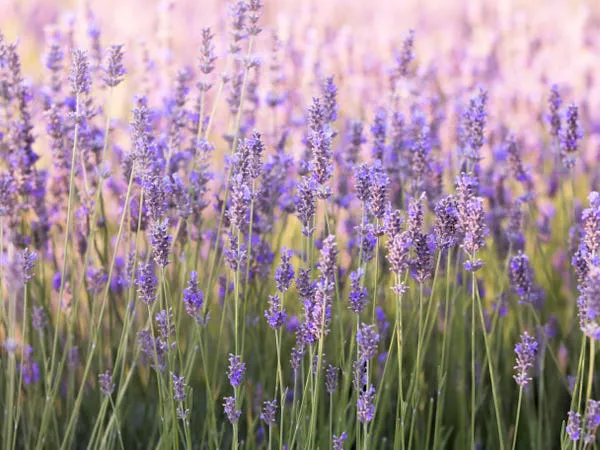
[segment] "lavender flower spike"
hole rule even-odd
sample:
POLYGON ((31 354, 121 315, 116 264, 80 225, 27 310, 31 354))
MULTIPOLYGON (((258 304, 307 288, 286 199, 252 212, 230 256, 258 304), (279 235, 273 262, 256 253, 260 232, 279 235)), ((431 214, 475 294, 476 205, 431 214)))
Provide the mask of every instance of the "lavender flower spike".
POLYGON ((578 412, 570 411, 568 413, 568 420, 567 424, 566 431, 569 437, 573 441, 578 441, 581 437, 582 428, 581 425, 581 416, 578 412))
POLYGON ((198 275, 196 271, 191 271, 188 286, 183 293, 183 300, 187 314, 195 320, 199 324, 203 322, 202 313, 202 309, 204 301, 204 295, 198 284, 198 275))
POLYGON ((360 423, 366 424, 372 421, 374 417, 375 413, 375 409, 374 402, 376 390, 371 384, 368 389, 360 392, 357 402, 358 419, 360 423))
POLYGON ((112 381, 112 376, 110 370, 107 370, 103 373, 99 374, 98 378, 99 380, 100 390, 104 395, 109 396, 114 392, 115 386, 112 381))
POLYGON ((580 288, 581 294, 578 300, 580 326, 583 333, 592 339, 596 340, 600 340, 600 267, 596 266, 592 266, 589 271, 585 280, 583 287, 580 288))
POLYGON ((260 418, 269 426, 275 425, 276 419, 276 415, 278 404, 277 400, 275 399, 271 401, 265 401, 263 405, 263 409, 261 413, 260 418))
POLYGON ((521 342, 515 345, 516 363, 514 367, 517 373, 514 376, 515 381, 519 386, 523 387, 528 384, 531 379, 528 374, 528 371, 533 365, 538 346, 538 344, 533 337, 532 337, 526 332, 524 332, 521 337, 521 342))
POLYGON ((588 445, 594 442, 596 438, 596 434, 597 430, 600 425, 600 401, 591 399, 588 402, 586 413, 585 428, 584 443, 588 445))
POLYGON ((246 368, 246 364, 242 362, 240 356, 229 354, 229 361, 228 376, 231 386, 235 388, 241 385, 244 375, 246 368))
POLYGON ((339 436, 333 435, 332 438, 332 446, 333 450, 343 450, 343 445, 345 440, 347 439, 348 435, 346 432, 342 432, 339 436))
POLYGON ((86 51, 78 49, 72 51, 72 63, 70 77, 71 87, 74 93, 79 94, 89 94, 91 87, 91 80, 88 55, 86 51))
POLYGON ((360 361, 365 362, 373 358, 376 354, 379 341, 379 335, 377 332, 376 325, 361 323, 356 335, 358 347, 358 352, 360 361))
POLYGON ((233 424, 237 423, 241 414, 241 410, 236 409, 236 401, 235 397, 228 396, 224 398, 224 402, 223 404, 225 413, 230 423, 233 424))
POLYGON ((123 44, 116 44, 109 47, 107 59, 104 69, 104 75, 103 80, 108 87, 115 87, 122 82, 126 72, 123 63, 123 44))
POLYGON ((583 133, 579 118, 579 113, 577 105, 572 104, 567 107, 564 118, 565 122, 560 131, 560 153, 563 163, 567 169, 572 169, 575 164, 575 155, 579 148, 579 141, 583 138, 583 133))

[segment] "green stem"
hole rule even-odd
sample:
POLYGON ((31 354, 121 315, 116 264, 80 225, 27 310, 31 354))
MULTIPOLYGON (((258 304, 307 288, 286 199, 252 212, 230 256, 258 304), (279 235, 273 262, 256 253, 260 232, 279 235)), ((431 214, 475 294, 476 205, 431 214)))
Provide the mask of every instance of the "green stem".
POLYGON ((522 400, 523 386, 520 386, 518 400, 516 417, 515 422, 515 428, 513 437, 512 450, 515 450, 516 446, 517 438, 519 423, 521 407, 522 400))
MULTIPOLYGON (((483 312, 483 308, 478 288, 476 294, 479 310, 480 322, 482 329, 484 339, 484 343, 487 356, 488 367, 493 397, 497 427, 500 449, 504 450, 504 436, 500 411, 500 400, 498 396, 496 384, 495 373, 493 365, 493 356, 490 351, 483 312)), ((472 277, 475 277, 474 272, 472 277)))

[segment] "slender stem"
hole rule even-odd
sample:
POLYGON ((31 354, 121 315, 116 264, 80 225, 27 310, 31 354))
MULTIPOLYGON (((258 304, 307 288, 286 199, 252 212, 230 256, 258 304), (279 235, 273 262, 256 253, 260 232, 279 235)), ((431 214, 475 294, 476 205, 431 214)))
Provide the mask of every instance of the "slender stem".
POLYGON ((441 419, 443 411, 444 401, 442 394, 445 390, 447 372, 446 367, 446 353, 448 338, 451 328, 448 320, 449 316, 450 279, 451 256, 453 252, 448 248, 446 258, 446 287, 444 309, 444 323, 443 321, 444 330, 442 340, 442 346, 439 370, 438 375, 438 396, 436 408, 433 449, 437 449, 440 437, 441 419))
MULTIPOLYGON (((475 295, 476 284, 474 271, 472 275, 471 292, 471 365, 471 391, 470 395, 471 401, 471 410, 470 433, 471 448, 475 450, 475 423, 476 401, 476 376, 475 353, 475 312, 476 308, 475 295)), ((483 332, 485 335, 485 326, 483 332)))
POLYGON ((588 372, 588 376, 586 392, 586 404, 591 399, 592 388, 594 376, 595 360, 595 340, 590 337, 590 355, 588 372))
POLYGON ((516 417, 515 422, 515 428, 513 437, 512 450, 515 450, 516 446, 519 423, 521 407, 522 400, 523 386, 520 386, 518 400, 516 417))
MULTIPOLYGON (((482 330, 484 339, 484 343, 487 356, 488 368, 490 376, 490 380, 492 391, 497 427, 500 449, 504 450, 504 436, 502 424, 502 419, 500 413, 500 400, 498 396, 496 384, 495 373, 493 365, 493 355, 491 354, 488 339, 483 312, 483 308, 480 295, 478 288, 476 291, 476 297, 479 309, 480 323, 482 330)), ((475 277, 474 272, 472 277, 475 277)))
MULTIPOLYGON (((67 210, 63 251, 63 260, 62 269, 60 275, 61 279, 60 283, 56 322, 53 341, 50 364, 50 371, 46 375, 51 380, 54 375, 55 365, 57 361, 56 354, 58 350, 58 341, 62 311, 68 255, 68 250, 71 221, 71 211, 73 207, 74 190, 75 168, 79 133, 80 95, 77 94, 75 100, 75 113, 76 117, 71 158, 71 163, 69 179, 69 194, 67 204, 67 210)), ((47 397, 42 415, 42 419, 37 442, 36 449, 40 449, 44 442, 48 419, 57 389, 55 386, 47 397)), ((56 384, 60 383, 60 376, 55 376, 56 384)))

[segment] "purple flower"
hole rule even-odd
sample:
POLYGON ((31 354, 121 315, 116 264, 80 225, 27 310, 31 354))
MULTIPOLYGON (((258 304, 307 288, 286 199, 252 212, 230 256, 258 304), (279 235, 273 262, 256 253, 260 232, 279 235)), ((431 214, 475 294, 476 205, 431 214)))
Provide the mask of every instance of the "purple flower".
POLYGON ((325 334, 327 334, 331 313, 331 298, 332 284, 328 283, 325 279, 321 279, 317 284, 315 294, 309 298, 305 298, 303 302, 304 310, 304 320, 301 326, 300 335, 303 343, 308 345, 316 343, 325 334))
POLYGON ((587 252, 590 260, 595 256, 599 256, 600 244, 600 194, 594 191, 589 194, 588 199, 590 203, 590 207, 583 210, 581 216, 581 220, 583 227, 583 231, 582 242, 584 250, 587 252))
POLYGON ((262 158, 265 149, 262 141, 261 134, 256 130, 254 130, 249 139, 244 140, 244 145, 248 148, 249 156, 248 168, 249 174, 252 179, 256 179, 261 175, 263 167, 262 158))
POLYGON ((241 357, 233 354, 229 354, 229 361, 228 376, 231 386, 235 388, 241 385, 243 380, 244 374, 246 370, 246 364, 241 361, 241 357))
POLYGON ((277 329, 284 325, 286 321, 287 315, 285 308, 282 307, 282 303, 279 295, 269 296, 268 306, 269 304, 269 308, 265 310, 264 315, 270 327, 274 329, 277 329))
POLYGON ((231 231, 228 233, 229 241, 229 246, 224 250, 225 255, 224 256, 229 268, 233 271, 240 269, 245 265, 246 257, 246 246, 243 244, 238 242, 237 234, 231 231))
POLYGON ((424 193, 418 197, 411 198, 409 202, 407 212, 407 216, 406 231, 410 237, 411 243, 417 236, 421 231, 423 227, 424 215, 424 208, 423 204, 425 197, 424 193))
POLYGON ((531 379, 528 374, 528 370, 533 366, 535 359, 535 355, 538 348, 538 342, 526 332, 524 332, 521 337, 521 342, 515 345, 516 363, 514 367, 516 374, 513 376, 517 384, 522 387, 528 384, 531 379))
POLYGON ((373 173, 370 166, 364 163, 354 168, 355 189, 358 199, 363 202, 366 206, 370 200, 370 197, 372 192, 371 188, 373 180, 373 173))
POLYGON ((378 108, 375 114, 373 125, 371 127, 371 133, 373 137, 373 142, 372 155, 375 160, 383 161, 386 151, 385 140, 386 142, 387 122, 387 111, 383 108, 378 108))
POLYGON ((20 266, 18 271, 23 283, 27 283, 33 279, 33 272, 37 258, 37 253, 33 252, 26 248, 23 252, 18 255, 20 266))
POLYGON ((336 99, 337 95, 337 88, 334 82, 334 78, 335 77, 331 76, 326 78, 323 84, 322 89, 322 93, 323 105, 322 105, 324 120, 325 122, 330 124, 334 122, 337 118, 337 113, 338 107, 336 99))
POLYGON ((467 148, 464 149, 466 158, 474 162, 478 162, 481 158, 480 153, 481 149, 485 142, 485 130, 487 115, 487 101, 488 95, 486 90, 479 88, 479 92, 470 99, 469 104, 463 115, 463 123, 466 133, 467 148))
POLYGON ((394 210, 388 209, 384 217, 383 230, 390 240, 394 238, 394 237, 402 232, 402 228, 403 220, 402 213, 399 209, 394 210))
POLYGON ((582 430, 581 425, 581 416, 578 412, 570 411, 568 413, 568 422, 566 428, 567 433, 569 437, 572 441, 577 441, 580 439, 582 430))
POLYGON ((224 398, 224 402, 223 404, 225 413, 230 423, 233 424, 237 423, 241 414, 241 410, 236 409, 236 398, 230 396, 224 398))
POLYGON ((349 296, 349 309, 356 314, 360 315, 364 309, 368 301, 368 295, 366 287, 362 286, 362 279, 364 275, 364 271, 361 267, 358 270, 351 273, 350 276, 350 282, 351 284, 349 296))
POLYGON ((439 200, 435 207, 435 222, 434 229, 437 246, 443 249, 450 248, 456 244, 458 237, 458 215, 455 196, 449 195, 439 200))
POLYGON ((276 420, 276 414, 278 406, 278 401, 275 399, 271 401, 265 401, 263 405, 262 411, 260 415, 261 420, 263 420, 269 427, 275 424, 276 420))
POLYGON ((310 269, 303 269, 301 267, 295 281, 297 290, 299 295, 302 299, 307 299, 313 296, 316 289, 316 285, 310 278, 310 269))
POLYGON ((249 35, 254 36, 258 35, 262 30, 258 25, 258 21, 260 17, 260 11, 263 5, 260 0, 248 0, 247 4, 248 12, 247 16, 248 20, 247 30, 249 35))
POLYGON ((330 235, 324 239, 322 248, 320 254, 320 258, 318 264, 318 268, 320 272, 322 279, 329 283, 334 283, 335 279, 336 263, 338 253, 337 246, 334 235, 330 235))
POLYGON ((314 230, 312 222, 316 211, 316 198, 315 194, 317 189, 317 182, 311 177, 304 176, 301 179, 297 186, 297 193, 295 201, 295 204, 297 215, 303 226, 302 232, 305 236, 310 237, 314 230))
POLYGON ((153 249, 152 253, 154 261, 162 270, 168 265, 169 261, 168 259, 172 238, 168 233, 168 220, 165 219, 152 224, 150 230, 150 239, 153 249))
POLYGON ((186 399, 187 395, 185 391, 186 387, 185 380, 185 376, 178 377, 175 373, 171 373, 172 380, 173 386, 173 399, 178 402, 186 399))
POLYGON ((459 229, 464 233, 466 225, 470 218, 470 211, 468 210, 468 206, 471 200, 477 195, 479 183, 473 175, 469 173, 461 172, 456 181, 456 203, 458 218, 459 229))
POLYGON ((162 310, 157 313, 155 317, 157 325, 157 329, 159 333, 158 341, 161 347, 168 349, 172 346, 174 346, 174 342, 171 346, 169 343, 171 338, 175 336, 175 324, 173 315, 173 311, 171 307, 169 307, 168 310, 162 310))
POLYGON ((345 440, 347 439, 348 435, 346 432, 342 432, 339 436, 333 435, 332 438, 332 446, 333 450, 343 450, 343 445, 345 440))
POLYGON ((417 192, 423 189, 423 183, 427 174, 430 170, 431 166, 429 152, 430 154, 430 131, 428 125, 425 124, 425 118, 419 113, 417 117, 413 119, 415 123, 412 141, 410 148, 410 170, 411 180, 413 184, 413 192, 417 192))
POLYGON ((191 271, 187 287, 183 292, 183 300, 187 314, 195 320, 199 324, 203 323, 202 310, 204 299, 204 295, 202 291, 199 287, 197 279, 198 275, 196 271, 191 271))
POLYGON ((513 178, 520 183, 524 183, 529 181, 529 175, 525 169, 522 161, 519 146, 516 137, 512 133, 507 139, 505 146, 506 151, 508 155, 508 159, 509 165, 513 178))
POLYGON ((357 402, 357 409, 358 419, 360 423, 366 424, 372 421, 374 417, 375 413, 375 409, 374 402, 376 390, 371 384, 366 390, 362 390, 359 395, 357 402))
POLYGON ((372 169, 371 182, 369 187, 370 191, 368 207, 375 218, 382 219, 384 216, 388 201, 388 195, 390 180, 383 170, 380 163, 377 160, 372 169))
POLYGON ((98 375, 100 390, 104 395, 109 396, 114 392, 115 386, 112 381, 112 375, 109 369, 104 372, 98 375))
POLYGON ((291 349, 291 353, 290 364, 295 374, 297 373, 301 363, 304 357, 305 351, 304 347, 301 342, 291 349))
POLYGON ((562 102, 562 101, 557 84, 553 84, 551 88, 550 94, 548 98, 548 113, 547 120, 551 128, 550 133, 554 138, 558 138, 560 132, 561 126, 561 118, 559 112, 562 102))
POLYGON ((560 139, 560 153, 563 163, 567 169, 571 169, 575 164, 575 155, 579 148, 579 141, 583 138, 583 133, 579 118, 578 106, 572 104, 567 107, 564 119, 564 126, 561 128, 559 137, 560 139))
POLYGON ((415 237, 413 243, 415 256, 411 262, 411 274, 418 283, 424 283, 432 275, 434 263, 435 241, 435 237, 431 234, 418 233, 415 237))
POLYGON ((165 370, 166 366, 165 362, 167 347, 162 345, 158 338, 154 339, 150 332, 146 329, 139 331, 138 336, 138 345, 140 346, 140 350, 142 354, 142 361, 145 363, 150 363, 154 369, 161 372, 165 370))
POLYGON ((231 204, 227 212, 228 217, 234 229, 243 229, 247 219, 247 214, 251 200, 251 192, 242 173, 238 173, 232 177, 231 188, 231 204))
POLYGON ((114 87, 118 85, 122 82, 126 72, 123 63, 123 45, 118 44, 109 46, 106 64, 104 68, 104 75, 103 79, 106 85, 110 87, 114 87))
POLYGON ((72 91, 76 94, 88 94, 90 91, 92 81, 91 81, 88 55, 86 51, 80 49, 76 49, 71 52, 72 62, 70 75, 69 79, 71 84, 72 91))
MULTIPOLYGON (((207 27, 202 29, 201 33, 202 37, 200 51, 200 56, 198 59, 200 71, 205 75, 209 75, 215 68, 215 60, 216 62, 215 50, 213 42, 214 35, 211 31, 211 29, 207 27)), ((199 89, 202 91, 207 91, 210 87, 210 83, 204 81, 199 83, 199 89)))
POLYGON ((338 384, 338 377, 339 369, 329 363, 325 371, 325 384, 327 392, 331 395, 336 391, 338 384))
POLYGON ((295 275, 293 266, 290 262, 290 260, 293 255, 293 251, 287 250, 284 246, 281 250, 281 264, 276 268, 275 275, 275 279, 278 290, 282 293, 286 292, 289 288, 293 280, 295 275))
POLYGON ((596 431, 600 424, 600 401, 589 399, 586 412, 584 443, 588 445, 594 442, 596 438, 596 431))
POLYGON ((387 258, 393 273, 398 277, 402 276, 409 266, 410 262, 410 252, 412 245, 412 239, 409 232, 407 231, 395 235, 391 241, 388 241, 388 253, 387 258))
POLYGON ((592 339, 596 340, 600 340, 600 266, 592 266, 587 275, 586 280, 580 290, 580 296, 578 300, 580 326, 583 333, 592 339))
POLYGON ((140 300, 147 305, 151 305, 156 299, 156 293, 157 279, 154 275, 154 268, 152 264, 141 264, 138 270, 136 282, 137 290, 140 300))
POLYGON ((361 360, 353 361, 352 369, 353 381, 353 385, 356 390, 362 390, 362 387, 366 385, 367 381, 366 366, 366 362, 361 360))
POLYGON ((479 197, 475 197, 470 200, 466 206, 466 213, 468 218, 462 230, 464 235, 462 247, 469 257, 471 263, 476 263, 475 256, 479 250, 485 246, 485 238, 488 232, 488 231, 485 221, 485 213, 483 207, 483 199, 479 197))
POLYGON ((369 324, 361 323, 357 332, 356 336, 358 347, 358 353, 360 361, 366 362, 373 358, 376 354, 380 336, 375 325, 369 324))
POLYGON ((524 245, 524 237, 522 231, 523 216, 522 207, 522 200, 516 199, 513 203, 510 208, 507 227, 506 230, 506 235, 509 241, 512 245, 513 249, 522 249, 524 245))
POLYGON ((400 77, 407 77, 409 66, 415 57, 414 50, 414 42, 415 32, 411 28, 404 38, 401 50, 394 53, 394 60, 395 64, 391 76, 391 82, 393 88, 400 77))
POLYGON ((23 383, 26 385, 30 385, 38 382, 40 377, 39 371, 39 367, 38 363, 33 360, 33 349, 30 345, 26 345, 23 349, 23 358, 20 365, 20 369, 23 379, 23 383))
POLYGON ((511 257, 509 265, 509 278, 512 288, 519 297, 519 303, 536 305, 540 298, 540 290, 535 286, 534 279, 534 275, 528 257, 520 251, 517 255, 511 257))

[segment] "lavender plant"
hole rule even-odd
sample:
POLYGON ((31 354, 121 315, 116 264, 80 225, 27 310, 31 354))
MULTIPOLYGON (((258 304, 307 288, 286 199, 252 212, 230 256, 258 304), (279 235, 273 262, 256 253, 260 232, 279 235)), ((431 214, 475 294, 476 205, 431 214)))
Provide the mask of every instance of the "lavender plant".
MULTIPOLYGON (((227 7, 202 8, 202 23, 190 31, 184 2, 161 2, 158 13, 144 6, 139 15, 156 21, 156 32, 138 33, 144 43, 120 33, 118 24, 101 21, 103 5, 86 2, 75 14, 59 15, 60 5, 28 0, 14 11, 0 4, 0 449, 48 448, 273 449, 441 449, 450 448, 591 450, 597 446, 600 414, 596 341, 600 338, 600 204, 598 166, 597 76, 582 58, 563 78, 546 56, 565 61, 558 48, 593 56, 598 49, 593 6, 580 30, 582 41, 534 34, 545 20, 532 22, 526 36, 506 36, 494 14, 471 13, 439 22, 452 51, 439 46, 435 26, 408 13, 404 35, 378 25, 395 5, 354 5, 364 14, 353 29, 336 26, 353 8, 332 20, 321 3, 309 14, 307 5, 284 1, 280 10, 258 0, 232 0, 227 7), (54 22, 39 34, 46 7, 54 22), (365 19, 368 12, 384 45, 372 41, 373 24, 365 19), (485 30, 496 30, 488 50, 485 30), (30 54, 43 48, 41 64, 30 54), (548 74, 565 83, 548 84, 548 74), (514 46, 512 39, 532 39, 514 46)), ((536 12, 545 19, 556 4, 536 12)))

